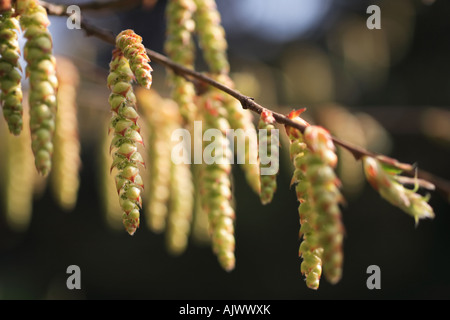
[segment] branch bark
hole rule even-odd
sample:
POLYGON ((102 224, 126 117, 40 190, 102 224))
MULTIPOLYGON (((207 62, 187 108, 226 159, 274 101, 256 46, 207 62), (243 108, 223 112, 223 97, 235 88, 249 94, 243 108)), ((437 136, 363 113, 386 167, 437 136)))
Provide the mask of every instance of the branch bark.
MULTIPOLYGON (((303 133, 307 126, 290 119, 286 116, 271 110, 259 104, 251 97, 249 97, 219 82, 204 74, 174 62, 165 56, 155 51, 146 48, 146 51, 151 60, 168 68, 177 74, 208 84, 228 94, 238 100, 244 109, 248 109, 260 115, 265 110, 271 111, 277 123, 297 129, 303 133)), ((357 161, 366 156, 373 157, 389 165, 399 168, 406 174, 413 177, 417 174, 418 178, 426 180, 435 185, 437 191, 448 201, 450 201, 450 182, 447 181, 423 170, 417 170, 414 166, 400 162, 395 159, 382 155, 374 153, 358 146, 354 145, 333 136, 334 143, 341 146, 352 154, 357 161)), ((115 47, 115 35, 109 31, 98 27, 90 23, 81 16, 81 27, 85 32, 87 36, 94 36, 115 47)), ((49 15, 60 16, 70 16, 66 11, 66 6, 43 1, 39 1, 42 6, 46 9, 49 15)), ((119 0, 113 2, 123 2, 119 0)))

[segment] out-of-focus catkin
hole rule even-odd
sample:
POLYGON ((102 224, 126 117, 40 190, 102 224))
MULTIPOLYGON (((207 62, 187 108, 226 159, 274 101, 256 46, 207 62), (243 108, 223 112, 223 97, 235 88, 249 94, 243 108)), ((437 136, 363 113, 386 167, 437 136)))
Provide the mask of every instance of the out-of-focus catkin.
MULTIPOLYGON (((220 98, 223 101, 224 115, 229 123, 231 129, 233 129, 234 135, 235 152, 239 158, 237 160, 244 173, 247 183, 255 193, 259 195, 261 190, 260 179, 260 171, 258 153, 258 139, 256 127, 253 121, 253 115, 250 110, 243 109, 241 103, 236 99, 220 91, 220 98), (238 147, 244 145, 244 150, 238 148, 238 147)), ((232 80, 229 76, 223 74, 216 77, 218 81, 234 89, 234 84, 232 80)))
POLYGON ((344 229, 339 204, 343 202, 343 198, 339 190, 340 182, 334 171, 337 164, 337 157, 335 153, 335 148, 331 136, 328 131, 321 127, 317 126, 308 126, 305 130, 304 135, 304 139, 308 147, 309 152, 306 161, 306 177, 311 186, 310 196, 315 210, 317 214, 316 222, 318 243, 323 249, 322 259, 323 263, 323 271, 326 278, 330 283, 335 284, 342 278, 343 252, 344 229))
POLYGON ((108 226, 115 230, 123 230, 122 211, 117 196, 117 189, 116 189, 114 176, 109 173, 112 165, 112 158, 110 152, 110 148, 113 136, 109 134, 110 128, 110 117, 106 117, 104 123, 101 127, 100 138, 100 143, 97 156, 98 174, 99 174, 98 179, 99 186, 104 217, 108 226))
POLYGON ((131 69, 135 77, 136 82, 141 86, 147 89, 150 89, 152 82, 152 72, 153 70, 149 64, 150 60, 146 53, 146 50, 142 43, 142 38, 132 30, 128 29, 119 33, 116 38, 116 47, 120 49, 125 57, 128 61, 131 69))
POLYGON ((57 57, 57 75, 59 83, 59 87, 57 95, 58 107, 58 111, 56 115, 54 142, 53 169, 51 175, 51 182, 53 194, 55 198, 61 207, 66 210, 72 210, 76 204, 79 185, 79 172, 81 164, 80 153, 80 144, 78 130, 77 106, 76 99, 79 76, 77 68, 70 60, 61 57, 57 57))
POLYGON ((204 155, 214 157, 212 160, 204 159, 206 163, 202 166, 201 179, 201 195, 203 212, 208 216, 209 225, 212 243, 213 251, 217 256, 220 264, 224 270, 229 271, 233 270, 235 266, 235 243, 234 230, 235 212, 232 200, 231 182, 230 178, 231 168, 230 162, 231 156, 231 152, 229 142, 226 137, 226 130, 230 128, 228 122, 224 116, 225 111, 223 107, 220 93, 214 91, 210 91, 198 99, 198 106, 203 115, 204 132, 209 129, 216 129, 221 134, 214 137, 214 141, 210 143, 204 142, 204 155))
POLYGON ((171 188, 169 212, 167 221, 166 242, 169 252, 176 255, 181 254, 186 249, 191 229, 194 201, 194 187, 192 179, 192 174, 189 165, 184 163, 176 164, 172 162, 170 184, 171 188))
POLYGON ((22 71, 19 60, 20 56, 20 50, 18 42, 18 36, 16 32, 20 30, 19 22, 14 16, 14 8, 9 11, 1 14, 0 21, 0 85, 1 91, 0 100, 3 110, 3 114, 8 126, 10 132, 15 135, 19 135, 22 130, 23 122, 23 108, 22 103, 23 97, 21 85, 21 81, 22 77, 21 72, 22 71))
POLYGON ((31 140, 29 134, 27 134, 28 128, 28 114, 24 113, 24 119, 23 130, 17 137, 7 133, 6 127, 2 126, 1 134, 4 138, 2 144, 4 156, 1 166, 3 180, 2 185, 2 195, 5 215, 7 224, 12 230, 20 232, 25 231, 28 227, 32 217, 33 189, 34 185, 35 171, 33 163, 33 154, 30 147, 31 140))
POLYGON ((166 229, 167 216, 169 211, 170 188, 171 166, 172 161, 171 156, 173 143, 171 137, 173 130, 179 126, 177 105, 171 100, 162 98, 154 91, 137 90, 137 95, 139 103, 144 114, 148 133, 146 146, 148 162, 145 193, 145 204, 144 209, 147 225, 153 232, 160 233, 166 229))
MULTIPOLYGON (((195 23, 193 19, 193 15, 196 9, 196 5, 194 0, 169 0, 166 8, 167 28, 166 34, 167 36, 164 47, 167 54, 173 61, 188 67, 192 68, 195 56, 195 49, 192 34, 195 28, 195 23)), ((186 125, 191 127, 196 113, 196 107, 193 100, 196 94, 194 86, 192 82, 188 81, 182 77, 176 75, 169 71, 169 79, 172 85, 172 98, 179 104, 180 112, 186 125)))

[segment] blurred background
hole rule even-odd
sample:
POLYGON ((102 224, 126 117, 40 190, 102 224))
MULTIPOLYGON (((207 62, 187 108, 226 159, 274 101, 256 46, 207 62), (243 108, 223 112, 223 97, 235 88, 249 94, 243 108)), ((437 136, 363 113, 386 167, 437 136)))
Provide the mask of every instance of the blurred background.
MULTIPOLYGON (((183 255, 173 256, 166 251, 164 235, 151 232, 143 223, 134 236, 130 236, 122 229, 114 229, 104 210, 98 162, 102 154, 101 138, 105 130, 103 123, 110 118, 106 80, 112 47, 93 37, 86 37, 83 31, 66 29, 66 18, 50 17, 56 55, 70 59, 79 74, 77 101, 82 163, 78 198, 73 210, 62 210, 55 201, 48 181, 34 179, 34 197, 29 217, 17 226, 9 223, 4 205, 0 212, 0 299, 450 299, 450 208, 448 199, 433 191, 430 202, 436 213, 435 220, 423 220, 416 226, 412 218, 383 200, 364 180, 360 165, 344 150, 338 150, 341 162, 338 169, 347 203, 342 212, 345 229, 343 278, 337 285, 330 285, 323 277, 318 291, 308 290, 300 273, 297 202, 294 189, 289 187, 292 173, 286 147, 282 147, 278 189, 272 203, 264 207, 246 183, 239 167, 233 168, 236 209, 236 269, 229 273, 222 270, 208 245, 192 239, 183 255), (81 268, 81 290, 66 289, 67 267, 73 263, 81 268), (381 290, 370 290, 366 288, 367 267, 377 264, 381 270, 381 290)), ((419 167, 450 181, 450 2, 445 0, 371 0, 217 0, 229 44, 228 51, 232 76, 238 89, 264 106, 283 113, 306 106, 305 119, 326 127, 336 136, 376 152, 383 153, 407 163, 417 163, 419 167), (381 9, 381 30, 368 30, 366 7, 376 3, 381 9)), ((164 0, 146 1, 147 5, 119 11, 81 12, 89 21, 117 33, 129 27, 142 36, 146 47, 162 53, 165 34, 164 0)), ((153 62, 153 87, 162 97, 170 94, 164 68, 153 62)), ((2 123, 2 162, 5 163, 6 126, 2 123)), ((198 71, 206 71, 199 57, 198 71)), ((26 182, 19 187, 30 187, 26 182)))

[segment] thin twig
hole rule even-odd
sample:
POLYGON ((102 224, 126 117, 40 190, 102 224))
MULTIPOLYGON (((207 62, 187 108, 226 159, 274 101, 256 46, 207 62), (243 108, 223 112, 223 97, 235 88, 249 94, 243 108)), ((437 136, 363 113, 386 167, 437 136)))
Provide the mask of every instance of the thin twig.
MULTIPOLYGON (((297 129, 303 133, 307 126, 295 121, 282 114, 275 112, 260 105, 254 99, 243 94, 219 82, 204 74, 176 63, 163 55, 150 49, 146 49, 148 56, 154 61, 172 70, 176 73, 195 79, 212 86, 224 92, 237 99, 241 104, 244 109, 248 109, 260 115, 265 110, 271 111, 277 123, 297 129)), ((436 189, 448 200, 450 200, 450 182, 435 176, 423 170, 417 171, 415 167, 411 165, 398 162, 397 160, 389 157, 371 152, 365 149, 334 137, 333 138, 334 143, 348 150, 354 157, 357 161, 366 156, 375 158, 389 165, 402 169, 406 175, 415 176, 417 173, 417 177, 428 181, 435 185, 436 189)), ((94 36, 115 47, 115 35, 111 32, 93 25, 81 17, 81 28, 85 31, 88 36, 94 36)), ((53 4, 44 1, 40 1, 41 5, 46 8, 49 15, 62 16, 69 16, 64 5, 53 4)))
POLYGON ((143 0, 115 0, 111 1, 94 1, 86 3, 81 3, 76 5, 82 10, 99 10, 110 9, 114 10, 128 8, 126 9, 130 9, 142 4, 143 0))

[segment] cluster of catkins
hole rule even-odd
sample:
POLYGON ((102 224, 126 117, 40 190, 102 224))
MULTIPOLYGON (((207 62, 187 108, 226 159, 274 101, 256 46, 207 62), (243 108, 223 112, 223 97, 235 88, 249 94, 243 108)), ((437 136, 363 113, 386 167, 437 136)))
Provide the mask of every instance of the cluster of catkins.
MULTIPOLYGON (((192 176, 195 202, 194 209, 193 230, 208 230, 208 237, 221 266, 228 271, 235 268, 235 249, 234 228, 235 218, 234 201, 232 195, 231 163, 232 146, 225 136, 227 129, 234 129, 236 134, 234 145, 240 140, 245 142, 245 156, 237 161, 240 165, 251 188, 259 195, 261 191, 260 171, 257 153, 250 152, 258 149, 257 131, 250 111, 243 109, 238 101, 220 91, 205 86, 197 86, 192 82, 169 71, 169 79, 172 86, 172 99, 177 103, 183 120, 182 127, 194 133, 195 121, 201 121, 203 133, 210 128, 218 129, 222 134, 220 141, 208 142, 201 142, 202 151, 213 146, 222 145, 221 155, 216 152, 215 158, 221 157, 225 159, 222 163, 202 164, 194 163, 190 165, 192 176), (204 216, 208 225, 204 228, 204 216)), ((165 44, 165 51, 172 60, 186 67, 193 68, 196 54, 195 50, 194 37, 198 40, 200 50, 210 76, 231 87, 235 86, 229 75, 230 69, 226 51, 227 43, 224 30, 221 24, 221 18, 214 0, 169 0, 166 8, 167 26, 167 38, 165 44)), ((270 193, 269 188, 276 189, 273 181, 270 187, 265 186, 265 194, 270 193)), ((263 203, 269 203, 271 199, 264 195, 263 203)))
POLYGON ((53 49, 52 38, 48 30, 49 22, 46 11, 36 0, 18 0, 9 11, 2 13, 0 20, 0 74, 1 100, 4 117, 12 134, 17 135, 21 133, 23 125, 22 88, 21 89, 22 70, 19 62, 20 54, 16 31, 22 30, 26 39, 24 50, 24 58, 27 63, 25 72, 29 80, 30 89, 29 94, 31 144, 35 160, 35 165, 37 169, 43 176, 47 176, 51 169, 53 150, 53 136, 55 128, 55 117, 57 105, 56 97, 58 84, 56 73, 56 62, 52 53, 53 49))
MULTIPOLYGON (((239 102, 217 90, 195 87, 194 83, 169 71, 169 80, 172 86, 171 99, 164 99, 151 90, 140 90, 136 96, 131 85, 133 80, 146 89, 151 88, 151 67, 140 37, 130 30, 125 30, 117 36, 107 83, 111 91, 109 99, 113 115, 109 126, 114 135, 109 145, 112 153, 111 170, 117 170, 115 177, 116 191, 119 195, 119 204, 123 212, 123 223, 130 234, 134 234, 140 223, 140 209, 145 210, 146 224, 154 233, 166 232, 167 246, 172 253, 179 254, 184 250, 191 230, 207 231, 209 240, 221 266, 228 272, 235 267, 235 247, 234 230, 235 216, 231 174, 231 145, 225 135, 228 129, 240 129, 236 139, 243 139, 246 145, 244 159, 240 163, 251 188, 259 195, 262 182, 265 190, 261 200, 264 204, 269 203, 276 188, 276 175, 260 180, 260 169, 257 154, 249 151, 258 149, 257 131, 250 112, 242 108, 239 102), (221 144, 222 153, 216 150, 215 158, 223 156, 225 161, 220 163, 206 164, 175 163, 172 154, 174 144, 170 137, 175 129, 185 129, 194 136, 195 121, 201 121, 203 133, 210 128, 219 129, 222 135, 220 141, 200 142, 202 151, 221 144), (143 132, 138 122, 137 102, 141 107, 145 118, 143 132), (143 157, 138 148, 145 139, 147 150, 143 157), (148 164, 143 175, 140 170, 144 163, 148 164)), ((227 44, 215 2, 210 0, 167 1, 167 39, 165 45, 166 52, 173 61, 190 68, 194 66, 195 55, 193 37, 197 35, 210 75, 232 87, 233 83, 229 75, 229 66, 226 53, 227 44)), ((261 125, 269 134, 274 129, 272 120, 265 116, 261 125)), ((105 207, 112 209, 109 201, 105 201, 105 207)))
POLYGON ((69 62, 60 57, 54 58, 52 37, 48 29, 50 22, 45 9, 35 0, 16 0, 8 10, 1 13, 0 20, 0 102, 10 136, 5 139, 2 145, 7 151, 4 164, 1 169, 6 181, 2 189, 3 200, 8 223, 14 230, 25 230, 30 221, 33 197, 41 193, 45 186, 47 176, 51 173, 51 185, 57 202, 63 209, 70 209, 75 206, 79 183, 78 173, 80 165, 79 153, 80 149, 77 128, 77 112, 75 103, 77 79, 77 69, 69 62), (21 52, 18 41, 18 32, 22 32, 25 39, 23 54, 26 65, 24 74, 20 62, 21 52), (22 79, 25 75, 28 80, 29 88, 22 89, 22 79), (61 72, 57 74, 58 64, 64 64, 58 68, 61 72))
MULTIPOLYGON (((52 161, 52 170, 47 178, 38 174, 35 168, 34 157, 31 146, 29 112, 23 113, 22 132, 17 136, 10 134, 8 125, 0 124, 0 130, 3 138, 0 143, 0 148, 5 155, 0 167, 0 174, 4 179, 1 189, 2 203, 7 223, 10 229, 19 232, 26 231, 31 221, 33 201, 41 195, 48 185, 51 189, 56 203, 64 210, 72 210, 76 204, 79 184, 79 170, 81 165, 77 115, 76 97, 78 74, 76 67, 68 60, 57 56, 56 61, 58 71, 57 75, 59 86, 57 94, 58 110, 56 114, 53 143, 54 149, 52 161)), ((26 99, 22 102, 24 111, 28 111, 29 106, 26 99)), ((26 97, 27 90, 24 95, 26 97)))

